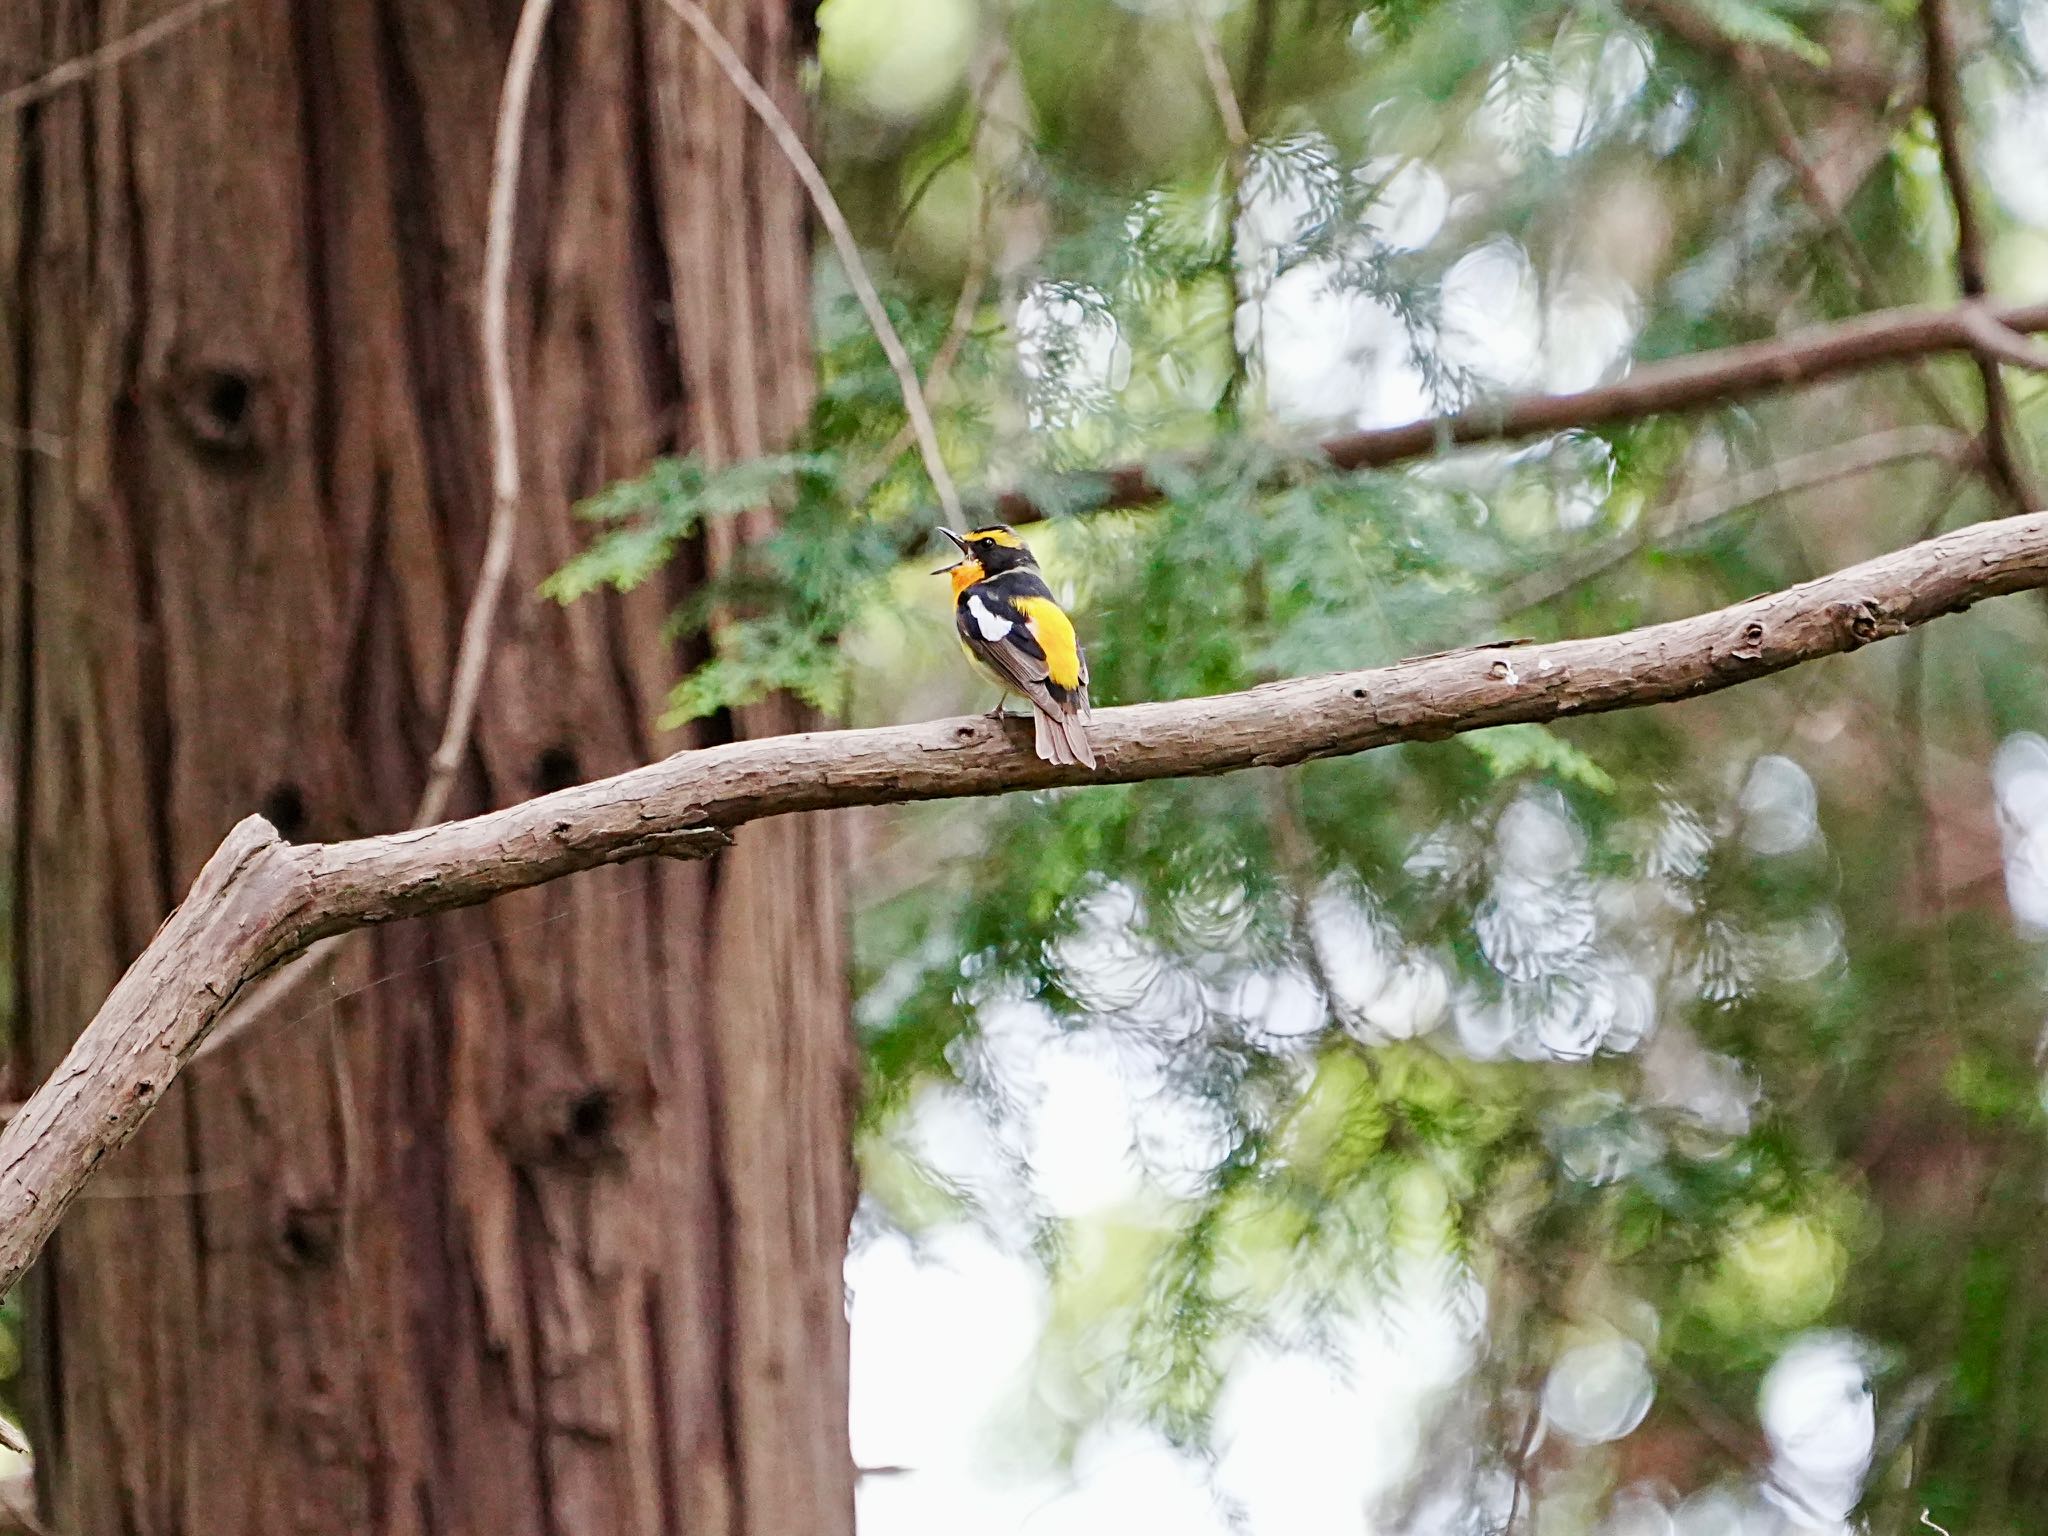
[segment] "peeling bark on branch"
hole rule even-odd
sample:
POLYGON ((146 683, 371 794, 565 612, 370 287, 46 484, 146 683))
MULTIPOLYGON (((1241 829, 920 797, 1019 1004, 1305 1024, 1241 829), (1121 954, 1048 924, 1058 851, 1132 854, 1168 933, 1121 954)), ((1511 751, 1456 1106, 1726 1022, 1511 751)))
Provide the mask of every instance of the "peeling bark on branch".
MULTIPOLYGON (((1944 352, 1979 351, 1985 319, 2019 336, 2048 330, 2048 304, 1967 303, 1953 306, 1892 309, 1768 341, 1718 349, 1639 367, 1629 377, 1610 385, 1573 393, 1521 396, 1481 403, 1455 415, 1345 434, 1317 444, 1311 460, 1340 471, 1378 468, 1430 456, 1451 447, 1510 442, 1562 431, 1608 426, 1661 413, 1694 410, 1944 352)), ((1167 493, 1145 464, 1128 464, 1072 476, 1073 494, 1058 498, 1065 511, 1144 505, 1164 499, 1167 493)), ((994 514, 1013 524, 1030 524, 1050 514, 1030 492, 1011 491, 994 498, 994 514)))
POLYGON ((1091 729, 1100 773, 1042 763, 1029 748, 1024 721, 1001 724, 980 717, 866 730, 793 734, 702 749, 483 815, 422 830, 331 844, 286 845, 260 817, 244 820, 210 860, 191 893, 134 964, 58 1070, 0 1136, 0 1288, 14 1284, 100 1161, 136 1131, 233 994, 268 967, 328 934, 467 905, 598 865, 655 856, 698 857, 727 842, 730 829, 768 817, 857 805, 985 795, 1065 784, 1124 782, 1288 764, 1512 723, 1637 707, 1700 695, 1888 637, 1993 596, 2048 586, 2048 512, 1966 528, 1804 584, 1699 616, 1600 638, 1454 652, 1376 669, 1284 681, 1228 696, 1100 710, 1091 729))

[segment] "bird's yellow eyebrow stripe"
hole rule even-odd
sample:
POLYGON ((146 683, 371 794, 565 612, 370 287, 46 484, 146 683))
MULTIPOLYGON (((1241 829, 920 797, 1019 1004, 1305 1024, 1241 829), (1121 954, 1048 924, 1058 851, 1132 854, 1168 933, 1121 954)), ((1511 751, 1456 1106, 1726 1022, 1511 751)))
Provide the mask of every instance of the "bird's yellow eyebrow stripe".
POLYGON ((970 542, 984 542, 1011 549, 1022 548, 1022 542, 1016 535, 1006 528, 990 528, 971 531, 968 537, 970 542))
POLYGON ((1077 687, 1080 673, 1076 636, 1071 621, 1056 603, 1044 597, 1026 596, 1015 600, 1045 656, 1050 680, 1065 689, 1077 687))

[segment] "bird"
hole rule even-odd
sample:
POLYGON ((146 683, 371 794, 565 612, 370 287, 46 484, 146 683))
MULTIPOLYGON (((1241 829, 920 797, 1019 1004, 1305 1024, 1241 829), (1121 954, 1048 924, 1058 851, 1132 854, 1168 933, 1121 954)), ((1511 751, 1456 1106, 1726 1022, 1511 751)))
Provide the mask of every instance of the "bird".
POLYGON ((991 716, 1001 718, 1009 693, 1021 695, 1033 707, 1036 755, 1050 763, 1096 768, 1097 761, 1086 730, 1090 717, 1088 666, 1073 625, 1045 582, 1030 550, 1010 526, 998 523, 975 528, 963 535, 945 527, 936 530, 955 545, 961 558, 933 572, 951 575, 957 635, 971 665, 1002 692, 991 716))

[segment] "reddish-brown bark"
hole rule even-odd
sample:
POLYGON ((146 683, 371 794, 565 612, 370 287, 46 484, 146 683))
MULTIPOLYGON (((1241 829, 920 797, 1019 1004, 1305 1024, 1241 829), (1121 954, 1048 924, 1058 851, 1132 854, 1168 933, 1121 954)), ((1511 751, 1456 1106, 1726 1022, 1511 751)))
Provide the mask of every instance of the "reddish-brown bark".
MULTIPOLYGON (((826 1532, 851 1529, 840 1266, 850 1193, 842 926, 829 819, 771 822, 713 861, 603 871, 357 944, 290 1012, 397 971, 304 1027, 269 1031, 197 1068, 70 1219, 39 1270, 31 1328, 39 1453, 50 1509, 68 1532, 826 1532)), ((60 437, 63 454, 0 453, 4 746, 20 809, 11 832, 17 1049, 31 1078, 54 1062, 238 816, 261 807, 296 840, 404 826, 432 751, 490 502, 476 310, 497 85, 518 7, 473 0, 240 0, 203 27, 0 123, 0 425, 60 437)), ((664 595, 551 610, 529 594, 576 544, 569 503, 672 445, 737 456, 786 442, 808 404, 807 249, 800 189, 739 100, 657 2, 559 8, 536 85, 512 288, 512 359, 526 455, 522 542, 456 813, 508 802, 718 735, 775 733, 803 723, 780 704, 686 739, 649 729, 680 658, 660 640, 664 595)), ((0 57, 53 64, 148 20, 129 6, 14 7, 0 22, 0 57)), ((787 6, 723 0, 713 14, 792 112, 797 41, 787 6)), ((699 571, 730 559, 744 520, 700 550, 699 571)))

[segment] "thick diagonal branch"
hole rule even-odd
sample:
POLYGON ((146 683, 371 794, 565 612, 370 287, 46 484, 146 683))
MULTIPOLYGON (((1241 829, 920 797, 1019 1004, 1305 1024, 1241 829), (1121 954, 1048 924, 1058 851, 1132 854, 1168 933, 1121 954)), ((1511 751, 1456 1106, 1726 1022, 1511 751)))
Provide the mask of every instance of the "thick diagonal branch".
POLYGON ((861 805, 986 795, 1071 784, 1127 782, 1288 764, 1506 724, 1633 708, 1701 695, 1891 636, 1996 595, 2048 586, 2048 512, 1976 525, 1811 582, 1703 615, 1600 638, 1456 652, 1360 671, 1285 681, 1226 696, 1100 710, 1090 727, 1099 773, 1039 761, 1020 723, 977 718, 741 741, 690 753, 462 821, 345 843, 289 845, 255 816, 237 826, 54 1073, 0 1135, 0 1290, 17 1281, 99 1163, 134 1134, 238 990, 321 938, 388 921, 453 909, 599 865, 661 855, 696 858, 725 843, 732 829, 766 817, 861 805))
MULTIPOLYGON (((2048 330, 2048 304, 2008 305, 1970 302, 1956 306, 1894 308, 1772 340, 1713 350, 1640 367, 1616 383, 1574 393, 1517 396, 1478 405, 1454 415, 1348 433, 1317 444, 1307 462, 1342 471, 1384 467, 1430 456, 1452 447, 1522 440, 1553 433, 1617 425, 1658 414, 1696 410, 1945 352, 1977 352, 1983 317, 2020 336, 2048 330)), ((1148 465, 1128 464, 1069 477, 1057 496, 1044 498, 1016 489, 993 498, 994 512, 1015 525, 1048 517, 1052 505, 1069 512, 1099 507, 1148 505, 1168 494, 1148 465)))

